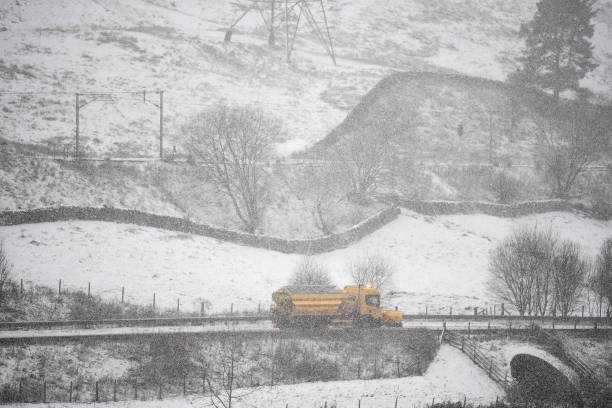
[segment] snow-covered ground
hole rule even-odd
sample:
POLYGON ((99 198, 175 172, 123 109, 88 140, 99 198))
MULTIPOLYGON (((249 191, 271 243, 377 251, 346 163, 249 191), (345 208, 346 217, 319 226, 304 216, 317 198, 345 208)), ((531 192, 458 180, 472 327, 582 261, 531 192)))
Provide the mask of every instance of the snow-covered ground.
MULTIPOLYGON (((111 223, 74 221, 0 227, 0 237, 14 266, 14 278, 56 288, 60 278, 65 288, 86 290, 89 281, 92 286, 92 292, 108 299, 120 299, 122 285, 128 301, 150 305, 155 291, 157 307, 175 308, 178 297, 182 310, 199 310, 201 300, 211 302, 211 312, 228 312, 232 304, 234 312, 268 308, 273 291, 286 284, 294 268, 300 262, 301 257, 219 241, 214 239, 136 226, 111 223)), ((340 287, 351 283, 346 266, 366 254, 383 255, 394 267, 393 294, 384 300, 386 306, 396 306, 408 313, 424 312, 426 304, 430 313, 447 312, 451 306, 454 313, 462 313, 469 307, 490 305, 493 301, 486 288, 489 251, 518 225, 535 225, 551 229, 562 237, 576 241, 588 256, 594 256, 605 238, 612 232, 612 221, 599 221, 568 213, 549 213, 512 219, 481 215, 424 216, 404 210, 399 218, 347 248, 316 256, 329 270, 333 281, 340 287)))
POLYGON ((570 333, 557 334, 562 340, 567 351, 581 359, 598 373, 602 377, 612 381, 612 340, 609 338, 591 338, 584 336, 574 336, 570 333))
MULTIPOLYGON (((489 403, 505 396, 503 389, 491 380, 461 352, 444 344, 423 376, 393 379, 321 382, 277 386, 272 388, 264 387, 255 390, 245 389, 235 390, 235 396, 242 396, 231 403, 235 407, 304 407, 323 406, 327 401, 327 406, 348 407, 356 407, 360 399, 362 407, 392 407, 398 397, 398 407, 424 406, 434 400, 466 401, 470 403, 489 403)), ((207 396, 156 401, 129 401, 113 403, 100 403, 95 406, 114 408, 142 408, 166 407, 170 408, 189 407, 210 407, 210 400, 207 396)), ((67 406, 74 407, 81 404, 58 404, 45 405, 56 408, 67 406)), ((23 404, 22 407, 38 407, 38 404, 23 404)))

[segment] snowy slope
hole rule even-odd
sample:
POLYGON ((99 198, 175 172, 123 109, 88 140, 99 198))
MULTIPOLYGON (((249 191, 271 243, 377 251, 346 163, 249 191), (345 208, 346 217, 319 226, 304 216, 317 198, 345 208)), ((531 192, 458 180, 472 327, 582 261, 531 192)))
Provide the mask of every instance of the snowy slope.
MULTIPOLYGON (((233 303, 234 311, 255 310, 260 303, 264 311, 268 307, 272 291, 286 284, 293 268, 299 263, 300 257, 218 241, 213 239, 135 226, 95 222, 64 222, 1 227, 0 234, 15 269, 15 277, 56 288, 58 279, 63 279, 63 287, 85 289, 90 281, 94 292, 106 298, 119 299, 123 285, 130 301, 149 305, 155 291, 158 306, 174 308, 178 297, 184 310, 198 310, 202 299, 210 300, 213 312, 228 311, 233 303)), ((424 312, 426 304, 431 312, 446 311, 452 306, 456 314, 469 307, 484 306, 492 302, 486 291, 488 256, 490 250, 516 226, 521 224, 549 226, 562 237, 576 240, 589 256, 593 256, 603 241, 612 232, 612 221, 602 222, 567 213, 552 213, 513 219, 479 215, 428 217, 405 211, 399 218, 350 247, 317 256, 321 263, 328 267, 336 284, 342 286, 351 283, 345 267, 351 262, 367 253, 385 256, 395 268, 393 295, 385 299, 388 306, 396 306, 408 313, 424 312)))
MULTIPOLYGON (((503 389, 487 377, 485 373, 459 351, 444 344, 424 375, 419 377, 408 377, 396 379, 322 382, 282 385, 271 388, 265 387, 256 390, 244 389, 236 389, 234 396, 243 396, 233 401, 232 405, 238 407, 302 407, 323 406, 326 401, 328 406, 349 407, 356 406, 360 398, 362 407, 392 407, 397 396, 399 407, 411 406, 431 403, 432 399, 436 401, 461 401, 465 400, 469 403, 489 403, 505 395, 503 389)), ((102 407, 141 408, 165 407, 172 408, 199 406, 207 406, 210 401, 208 397, 193 397, 188 399, 180 399, 157 401, 129 401, 114 403, 100 403, 95 405, 102 407)), ((58 404, 46 405, 50 407, 81 406, 81 404, 58 404)), ((34 407, 38 405, 23 404, 24 407, 34 407)))
MULTIPOLYGON (((278 48, 271 50, 266 46, 266 34, 259 17, 254 13, 238 25, 231 44, 223 43, 224 31, 239 13, 227 0, 95 0, 10 0, 0 6, 0 51, 0 75, 3 80, 2 91, 49 91, 47 95, 1 95, 0 100, 0 136, 11 140, 64 145, 71 142, 74 134, 74 92, 135 91, 116 96, 114 101, 98 101, 84 107, 81 113, 81 134, 84 148, 89 154, 138 155, 155 155, 158 118, 157 95, 151 91, 164 90, 166 147, 182 150, 181 123, 192 113, 219 101, 260 107, 283 120, 285 133, 278 147, 281 154, 297 150, 323 138, 376 82, 395 70, 449 70, 492 79, 502 79, 514 69, 513 59, 522 46, 517 36, 520 23, 529 20, 535 9, 535 0, 525 0, 509 3, 492 0, 459 2, 451 0, 432 2, 425 0, 327 0, 328 13, 339 64, 334 67, 308 28, 298 38, 293 63, 284 62, 283 33, 278 33, 278 48)), ((595 53, 600 65, 584 83, 595 90, 610 94, 612 1, 599 0, 597 6, 600 10, 596 18, 595 53)))

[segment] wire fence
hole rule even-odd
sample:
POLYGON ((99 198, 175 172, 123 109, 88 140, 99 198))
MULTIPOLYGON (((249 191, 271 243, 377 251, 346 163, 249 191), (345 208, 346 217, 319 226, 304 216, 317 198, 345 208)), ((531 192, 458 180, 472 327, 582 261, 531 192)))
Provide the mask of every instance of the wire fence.
MULTIPOLYGON (((208 353, 202 356, 202 361, 181 365, 184 355, 150 354, 151 362, 137 363, 120 378, 104 377, 100 378, 87 374, 87 370, 64 374, 55 372, 36 378, 41 373, 33 373, 0 386, 0 403, 26 402, 31 403, 72 402, 104 402, 128 400, 159 400, 189 396, 205 396, 232 388, 250 392, 278 385, 322 381, 394 378, 422 375, 434 354, 427 351, 434 348, 429 337, 419 338, 414 336, 409 339, 404 335, 398 335, 392 340, 412 344, 411 352, 390 352, 372 355, 362 351, 347 357, 338 351, 334 342, 329 345, 329 350, 337 353, 323 356, 301 343, 304 339, 281 335, 263 338, 235 334, 230 337, 217 340, 221 346, 214 354, 208 353), (241 345, 236 353, 230 344, 237 337, 241 345), (299 357, 304 352, 309 352, 309 359, 299 357), (173 355, 179 362, 172 361, 173 355)), ((168 346, 180 349, 185 339, 178 339, 168 342, 159 339, 151 340, 162 347, 154 350, 162 350, 168 346)), ((376 348, 380 342, 376 335, 366 333, 366 343, 376 348)), ((355 337, 353 341, 358 350, 362 346, 360 337, 355 337)), ((204 347, 204 343, 195 343, 196 348, 204 347)), ((142 343, 138 343, 144 350, 150 350, 142 343)))
MULTIPOLYGON (((8 317, 0 324, 0 329, 29 328, 47 328, 67 326, 88 327, 98 324, 123 326, 186 325, 213 322, 268 319, 271 302, 256 299, 244 300, 213 306, 210 301, 202 297, 193 297, 162 289, 148 294, 131 286, 108 286, 107 282, 100 284, 91 281, 74 283, 59 278, 53 287, 41 286, 21 278, 18 282, 12 281, 6 283, 4 290, 5 303, 9 309, 20 310, 35 304, 37 316, 27 316, 17 313, 14 318, 8 317)), ((452 330, 473 331, 516 330, 529 329, 535 324, 551 329, 572 330, 597 330, 611 328, 612 317, 590 315, 585 313, 585 308, 579 309, 571 316, 561 317, 553 315, 539 316, 525 316, 510 314, 505 303, 470 308, 468 314, 464 308, 458 313, 451 307, 426 306, 424 311, 403 314, 404 326, 438 328, 443 324, 452 330)))

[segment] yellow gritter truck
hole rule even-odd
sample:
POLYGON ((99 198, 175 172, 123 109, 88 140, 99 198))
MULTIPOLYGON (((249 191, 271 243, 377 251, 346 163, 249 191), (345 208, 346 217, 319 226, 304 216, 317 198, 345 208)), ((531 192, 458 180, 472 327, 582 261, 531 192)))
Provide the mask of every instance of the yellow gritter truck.
POLYGON ((274 326, 279 328, 328 326, 341 327, 367 327, 392 326, 401 327, 402 323, 403 312, 396 310, 384 310, 380 308, 380 292, 369 285, 347 286, 342 290, 327 286, 287 286, 273 293, 272 297, 274 302, 271 310, 274 326))

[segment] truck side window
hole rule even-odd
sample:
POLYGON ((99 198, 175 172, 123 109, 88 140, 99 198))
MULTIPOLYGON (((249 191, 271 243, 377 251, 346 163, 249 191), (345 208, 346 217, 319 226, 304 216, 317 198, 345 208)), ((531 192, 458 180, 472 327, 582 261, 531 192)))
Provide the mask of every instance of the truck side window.
POLYGON ((379 307, 380 305, 380 299, 378 295, 366 295, 365 300, 367 305, 369 305, 375 307, 379 307))

